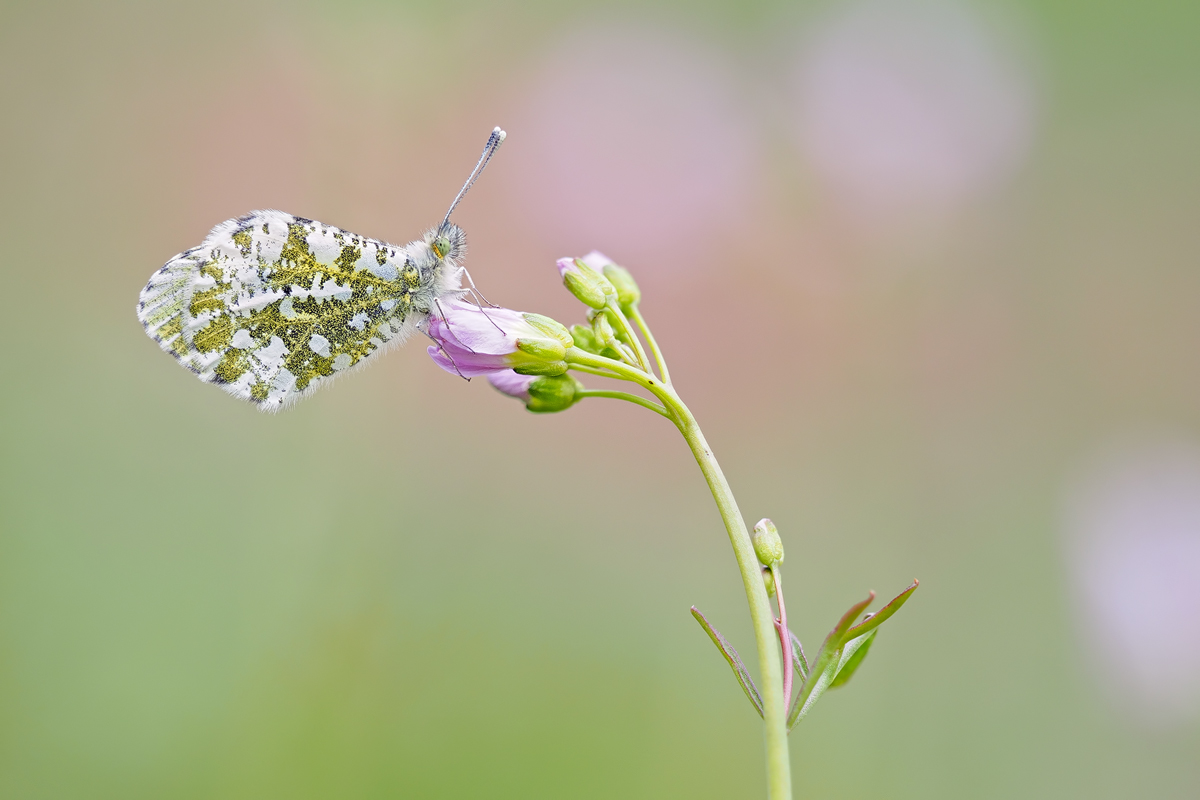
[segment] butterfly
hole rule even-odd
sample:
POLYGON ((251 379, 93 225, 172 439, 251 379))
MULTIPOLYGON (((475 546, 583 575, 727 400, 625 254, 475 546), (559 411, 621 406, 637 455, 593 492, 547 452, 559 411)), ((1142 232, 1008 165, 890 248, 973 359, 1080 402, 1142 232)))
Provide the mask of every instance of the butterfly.
POLYGON ((148 335, 198 377, 268 412, 277 411, 312 393, 331 378, 352 369, 423 329, 443 298, 457 298, 466 292, 461 283, 465 271, 458 262, 465 253, 465 233, 449 217, 507 135, 498 127, 491 132, 479 161, 440 224, 403 248, 278 210, 258 210, 215 226, 200 245, 179 254, 154 273, 140 295, 136 312, 148 335))

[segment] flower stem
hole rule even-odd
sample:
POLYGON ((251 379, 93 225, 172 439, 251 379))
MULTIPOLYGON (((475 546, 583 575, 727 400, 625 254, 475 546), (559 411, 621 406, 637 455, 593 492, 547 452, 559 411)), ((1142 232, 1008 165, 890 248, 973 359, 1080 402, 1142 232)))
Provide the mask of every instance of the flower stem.
POLYGON ((642 316, 638 307, 634 305, 631 310, 631 314, 632 318, 642 333, 650 349, 657 364, 660 376, 665 383, 670 384, 669 370, 660 349, 647 324, 642 316))
POLYGON ((780 643, 784 661, 783 691, 785 707, 790 700, 793 682, 793 666, 792 662, 790 637, 787 619, 787 614, 781 578, 781 571, 777 565, 772 565, 770 569, 776 592, 776 598, 779 616, 776 626, 778 630, 780 643))
POLYGON ((752 618, 760 665, 766 734, 768 793, 770 800, 790 800, 792 796, 786 721, 786 699, 783 693, 782 667, 777 643, 774 614, 764 585, 761 569, 744 522, 731 490, 695 419, 672 389, 665 387, 664 394, 657 393, 676 416, 676 423, 692 451, 710 488, 728 532, 745 588, 752 618))
POLYGON ((583 390, 575 395, 580 398, 593 397, 603 397, 624 400, 647 408, 669 419, 673 419, 663 406, 646 399, 630 393, 618 391, 596 390, 583 390))
POLYGON ((610 299, 608 308, 618 322, 622 332, 628 339, 633 349, 641 368, 646 372, 652 374, 652 370, 649 361, 636 332, 632 328, 618 303, 610 299))
POLYGON ((780 657, 790 658, 790 648, 779 653, 775 616, 766 592, 760 566, 744 521, 732 492, 693 415, 671 386, 649 373, 618 361, 571 347, 566 354, 566 361, 574 368, 583 367, 593 370, 609 370, 616 377, 636 383, 658 397, 686 440, 707 482, 723 520, 737 561, 747 597, 753 624, 760 666, 766 735, 769 800, 791 800, 790 764, 787 738, 786 699, 783 694, 783 670, 780 657))

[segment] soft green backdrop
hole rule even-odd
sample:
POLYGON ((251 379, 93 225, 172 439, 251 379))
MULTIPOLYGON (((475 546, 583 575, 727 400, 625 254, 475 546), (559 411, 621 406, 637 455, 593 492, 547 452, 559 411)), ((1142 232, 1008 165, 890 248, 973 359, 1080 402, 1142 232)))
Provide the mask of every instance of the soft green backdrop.
MULTIPOLYGON (((579 310, 558 287, 552 258, 606 243, 562 240, 520 217, 522 130, 508 121, 539 58, 567 30, 593 19, 648 19, 722 46, 732 60, 764 68, 762 50, 816 12, 782 3, 492 4, 458 3, 4 3, 0 8, 0 331, 4 360, 0 434, 0 798, 753 797, 764 793, 760 724, 687 609, 694 602, 752 658, 743 594, 720 521, 681 439, 660 419, 637 408, 592 401, 556 417, 533 417, 477 380, 467 385, 433 367, 419 341, 285 413, 269 418, 194 381, 144 337, 133 313, 137 293, 153 269, 223 219, 256 207, 277 207, 402 243, 439 218, 492 124, 508 125, 511 140, 455 219, 471 234, 473 274, 494 301, 575 321, 579 310)), ((798 797, 1194 797, 1200 790, 1200 727, 1142 727, 1107 701, 1073 623, 1058 529, 1064 482, 1094 444, 1126 429, 1162 426, 1200 436, 1200 147, 1200 29, 1194 4, 1053 1, 1008 8, 1024 27, 1039 88, 1037 133, 1027 159, 1003 189, 930 245, 834 249, 835 289, 790 247, 785 220, 820 214, 822 200, 774 125, 757 202, 771 210, 755 238, 722 244, 693 270, 627 262, 646 284, 645 310, 751 521, 770 514, 784 533, 793 625, 814 647, 839 612, 869 589, 895 594, 917 575, 923 588, 883 633, 851 687, 828 696, 792 739, 798 797)))

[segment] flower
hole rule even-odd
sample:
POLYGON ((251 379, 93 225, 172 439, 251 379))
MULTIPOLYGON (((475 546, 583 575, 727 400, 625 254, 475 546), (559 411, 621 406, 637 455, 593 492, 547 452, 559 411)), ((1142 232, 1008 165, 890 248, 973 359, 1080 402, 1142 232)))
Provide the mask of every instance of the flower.
POLYGON ((529 411, 537 413, 549 413, 565 410, 575 403, 579 398, 578 394, 584 387, 570 375, 548 376, 521 375, 511 369, 489 374, 488 379, 492 386, 501 392, 524 402, 529 411))
POLYGON ((437 364, 447 371, 468 378, 510 369, 525 375, 560 375, 566 372, 565 352, 574 343, 568 331, 559 323, 544 316, 501 308, 482 308, 460 299, 440 302, 441 314, 430 314, 427 333, 437 344, 429 347, 428 352, 437 364))
POLYGON ((615 263, 611 258, 597 250, 594 250, 579 259, 596 271, 603 271, 604 267, 615 263))
POLYGON ((603 309, 607 304, 609 295, 615 297, 617 293, 613 285, 595 268, 576 258, 561 258, 556 262, 565 286, 576 298, 593 309, 603 309))

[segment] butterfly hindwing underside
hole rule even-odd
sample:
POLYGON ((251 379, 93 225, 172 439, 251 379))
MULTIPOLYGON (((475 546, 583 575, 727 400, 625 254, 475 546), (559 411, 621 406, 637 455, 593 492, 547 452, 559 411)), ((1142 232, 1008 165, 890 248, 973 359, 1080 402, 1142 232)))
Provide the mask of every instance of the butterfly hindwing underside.
POLYGON ((439 297, 460 293, 460 269, 455 261, 466 247, 463 232, 449 221, 402 248, 280 211, 266 209, 216 225, 201 245, 178 255, 156 272, 141 293, 138 314, 149 335, 203 381, 216 383, 232 395, 253 402, 262 410, 275 411, 311 393, 329 378, 363 363, 369 357, 405 340, 424 323, 439 297))

